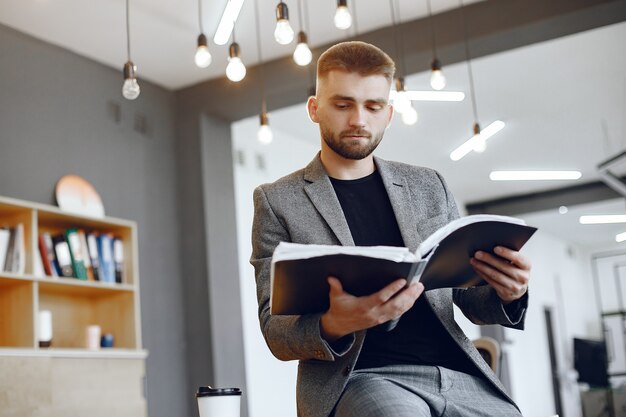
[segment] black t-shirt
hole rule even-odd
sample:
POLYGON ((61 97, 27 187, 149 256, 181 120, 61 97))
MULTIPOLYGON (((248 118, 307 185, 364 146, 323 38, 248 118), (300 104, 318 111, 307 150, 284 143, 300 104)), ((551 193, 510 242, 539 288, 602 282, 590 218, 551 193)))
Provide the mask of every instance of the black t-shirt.
MULTIPOLYGON (((376 367, 392 364, 407 364, 436 365, 477 375, 479 371, 445 329, 423 296, 417 300, 413 307, 403 315, 394 329, 387 332, 382 326, 368 329, 364 343, 356 365, 357 369, 376 367)), ((380 174, 376 171, 368 176, 355 180, 340 180, 331 178, 331 182, 338 198, 350 229, 355 244, 359 246, 385 245, 390 246, 404 246, 404 242, 380 174)))

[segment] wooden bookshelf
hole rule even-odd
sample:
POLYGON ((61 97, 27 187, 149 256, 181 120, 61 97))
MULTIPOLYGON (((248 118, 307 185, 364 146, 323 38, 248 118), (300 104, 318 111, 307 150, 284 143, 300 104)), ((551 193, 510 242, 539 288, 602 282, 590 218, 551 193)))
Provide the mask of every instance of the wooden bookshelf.
POLYGON ((24 273, 0 272, 0 370, 0 410, 2 415, 31 415, 34 410, 44 410, 47 417, 64 417, 68 415, 135 417, 147 417, 147 404, 144 396, 146 351, 142 349, 140 313, 136 223, 130 221, 112 218, 93 218, 64 212, 55 207, 8 198, 0 197, 0 228, 14 228, 19 224, 23 225, 25 249, 24 273), (71 227, 99 233, 109 233, 122 240, 124 258, 122 283, 112 283, 46 276, 41 265, 38 241, 40 233, 62 234, 71 227), (114 348, 86 349, 86 330, 88 325, 99 325, 103 334, 110 333, 114 335, 114 348), (53 336, 51 348, 39 347, 38 332, 38 312, 42 310, 50 310, 52 317, 53 336))
POLYGON ((136 224, 130 221, 108 217, 96 218, 64 212, 56 207, 4 197, 0 197, 0 227, 12 228, 23 223, 26 254, 25 273, 19 274, 0 271, 0 356, 3 348, 24 348, 44 351, 49 348, 40 348, 37 338, 38 331, 37 314, 39 310, 49 310, 52 314, 53 332, 52 347, 76 350, 85 349, 85 332, 88 325, 99 325, 103 333, 112 333, 114 337, 114 348, 123 351, 136 351, 142 349, 139 301, 139 286, 136 224), (38 239, 40 233, 47 232, 53 235, 62 233, 71 228, 78 228, 99 233, 110 233, 122 240, 124 250, 123 283, 112 283, 46 276, 37 264, 40 259, 38 239))

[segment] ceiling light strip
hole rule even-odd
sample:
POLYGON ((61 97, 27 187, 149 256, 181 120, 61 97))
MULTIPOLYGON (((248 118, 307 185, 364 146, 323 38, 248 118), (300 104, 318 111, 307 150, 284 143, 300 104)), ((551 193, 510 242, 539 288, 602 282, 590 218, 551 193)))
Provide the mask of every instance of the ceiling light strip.
MULTIPOLYGON (((465 95, 463 92, 445 91, 423 91, 407 90, 405 91, 407 99, 414 101, 431 101, 454 102, 459 102, 465 100, 465 95)), ((397 93, 396 90, 391 90, 390 94, 390 98, 392 101, 397 93)))
POLYGON ((626 215, 584 215, 579 218, 580 224, 607 224, 622 223, 626 223, 626 215))
POLYGON ((547 180, 576 180, 581 178, 582 174, 578 171, 491 171, 489 178, 493 181, 524 181, 547 180))
POLYGON ((505 127, 505 123, 499 120, 492 123, 484 129, 482 129, 481 133, 473 136, 453 151, 451 152, 450 157, 453 161, 457 161, 464 157, 470 152, 476 148, 483 144, 490 138, 505 127))
POLYGON ((228 0, 217 29, 213 40, 218 45, 225 45, 230 38, 231 34, 244 2, 244 0, 228 0))

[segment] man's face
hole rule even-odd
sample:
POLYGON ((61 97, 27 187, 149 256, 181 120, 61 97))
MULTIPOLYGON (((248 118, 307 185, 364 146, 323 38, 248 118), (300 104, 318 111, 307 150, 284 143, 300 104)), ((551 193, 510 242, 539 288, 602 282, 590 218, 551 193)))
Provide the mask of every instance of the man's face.
POLYGON ((340 71, 331 71, 326 77, 319 80, 317 96, 309 99, 308 108, 311 120, 319 124, 322 138, 322 147, 326 147, 343 158, 354 160, 360 160, 370 155, 376 148, 382 139, 384 131, 389 124, 393 113, 392 109, 388 102, 390 83, 383 75, 362 76, 357 73, 351 73, 340 71))

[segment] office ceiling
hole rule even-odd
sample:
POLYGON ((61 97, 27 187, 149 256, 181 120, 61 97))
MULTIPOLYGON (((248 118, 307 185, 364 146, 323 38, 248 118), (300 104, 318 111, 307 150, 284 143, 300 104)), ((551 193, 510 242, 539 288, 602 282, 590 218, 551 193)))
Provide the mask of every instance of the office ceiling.
MULTIPOLYGON (((576 169, 584 173, 579 183, 599 180, 596 165, 626 149, 626 37, 626 23, 621 23, 473 60, 479 120, 483 127, 497 119, 505 121, 508 126, 490 141, 486 153, 469 155, 457 163, 449 160, 448 153, 470 135, 473 120, 469 97, 461 103, 417 103, 420 120, 415 126, 404 126, 398 119, 392 124, 380 149, 380 156, 436 168, 444 174, 460 202, 466 203, 563 187, 574 183, 557 182, 493 183, 487 177, 492 169, 576 169)), ((193 62, 198 26, 198 2, 194 0, 130 0, 130 20, 132 59, 137 64, 139 77, 174 91, 213 78, 222 77, 226 66, 227 47, 209 43, 214 62, 208 69, 198 69, 193 62)), ((123 0, 80 1, 76 0, 24 0, 0 2, 0 23, 119 70, 126 60, 125 4, 123 0)), ((358 24, 346 32, 335 29, 332 21, 336 0, 287 0, 292 26, 299 31, 298 8, 303 1, 311 23, 308 32, 311 46, 321 45, 392 24, 389 1, 375 0, 349 1, 358 24)), ((315 143, 319 140, 316 127, 308 121, 302 104, 273 112, 271 119, 272 128, 315 143)), ((614 227, 579 226, 573 221, 555 229, 554 233, 589 247, 611 245, 614 227)), ((290 55, 294 46, 279 46, 273 38, 275 0, 259 0, 263 56, 264 60, 290 55)), ((257 62, 254 0, 246 0, 236 30, 244 62, 249 66, 257 62)), ((227 0, 203 0, 203 24, 208 38, 212 37, 227 0)), ((468 92, 467 66, 460 63, 443 67, 449 82, 447 89, 468 92)), ((426 0, 397 0, 401 22, 427 16, 426 0)), ((408 75, 406 85, 411 89, 428 89, 428 73, 408 75)), ((438 13, 458 6, 460 0, 432 0, 433 12, 438 13)), ((544 213, 548 217, 539 221, 549 230, 569 217, 555 213, 544 213)), ((619 203, 586 206, 585 210, 600 212, 624 210, 619 203)))

